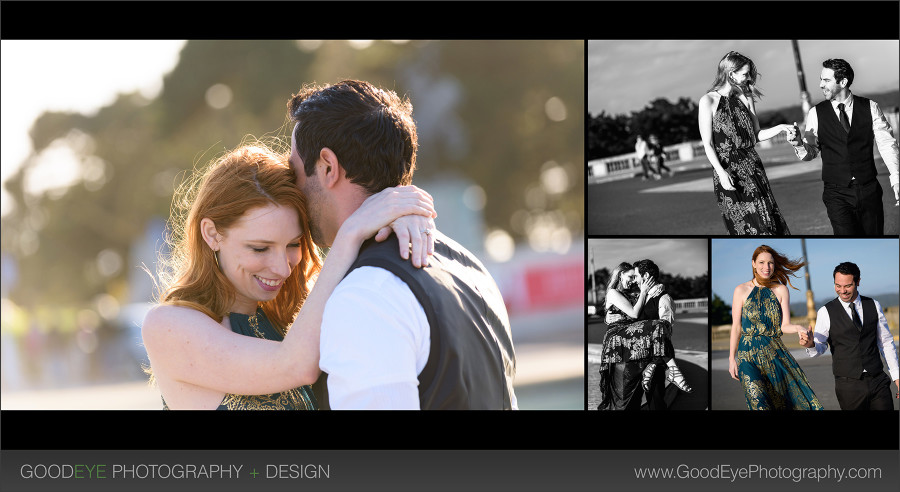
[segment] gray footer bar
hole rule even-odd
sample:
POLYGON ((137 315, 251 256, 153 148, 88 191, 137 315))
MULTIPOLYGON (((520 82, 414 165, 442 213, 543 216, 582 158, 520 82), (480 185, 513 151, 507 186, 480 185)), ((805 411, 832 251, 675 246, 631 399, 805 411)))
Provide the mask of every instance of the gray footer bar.
POLYGON ((837 490, 895 491, 900 479, 900 450, 853 450, 551 450, 299 450, 281 451, 169 450, 134 451, 112 450, 1 450, 2 491, 163 491, 167 492, 292 491, 481 491, 655 491, 808 491, 823 492, 837 490))

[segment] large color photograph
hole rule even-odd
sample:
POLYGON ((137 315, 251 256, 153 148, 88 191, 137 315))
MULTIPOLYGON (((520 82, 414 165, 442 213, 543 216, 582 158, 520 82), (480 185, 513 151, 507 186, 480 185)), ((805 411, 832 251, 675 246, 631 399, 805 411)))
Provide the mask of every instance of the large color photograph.
POLYGON ((579 41, 3 41, 2 323, 2 409, 469 409, 584 410, 584 45, 579 41))

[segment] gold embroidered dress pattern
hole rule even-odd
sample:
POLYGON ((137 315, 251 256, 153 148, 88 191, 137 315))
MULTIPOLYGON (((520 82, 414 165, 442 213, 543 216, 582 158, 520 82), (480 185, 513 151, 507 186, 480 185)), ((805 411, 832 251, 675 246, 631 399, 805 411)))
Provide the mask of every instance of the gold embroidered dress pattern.
MULTIPOLYGON (((263 395, 242 395, 226 394, 217 410, 317 410, 317 404, 310 385, 300 387, 278 393, 263 395)), ((260 307, 255 314, 251 315, 236 313, 229 313, 232 331, 242 335, 277 341, 283 341, 283 336, 269 321, 260 307)), ((169 409, 163 400, 164 409, 169 409)))
POLYGON ((782 309, 777 297, 771 289, 763 287, 754 287, 742 306, 741 333, 735 359, 738 365, 739 378, 744 390, 748 408, 752 410, 823 410, 804 373, 781 340, 782 309))

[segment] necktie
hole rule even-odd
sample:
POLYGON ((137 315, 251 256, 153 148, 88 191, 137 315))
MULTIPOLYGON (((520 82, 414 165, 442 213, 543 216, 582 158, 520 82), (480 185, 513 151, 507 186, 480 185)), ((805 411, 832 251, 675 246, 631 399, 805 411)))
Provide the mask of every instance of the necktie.
POLYGON ((859 316, 856 308, 854 304, 851 304, 850 307, 852 315, 852 321, 859 331, 861 331, 862 326, 860 317, 859 316))
POLYGON ((841 124, 845 131, 849 133, 850 129, 850 124, 849 119, 845 111, 845 104, 838 104, 838 107, 840 115, 840 120, 841 124))

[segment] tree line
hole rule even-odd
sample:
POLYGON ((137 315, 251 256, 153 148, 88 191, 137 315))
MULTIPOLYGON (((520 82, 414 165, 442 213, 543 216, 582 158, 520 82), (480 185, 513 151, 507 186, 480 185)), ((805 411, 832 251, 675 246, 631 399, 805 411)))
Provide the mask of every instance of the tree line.
MULTIPOLYGON (((671 296, 673 300, 681 299, 708 298, 710 290, 710 280, 707 272, 702 275, 690 277, 684 277, 680 275, 674 275, 660 271, 659 282, 664 285, 667 293, 671 296)), ((590 293, 593 288, 595 293, 594 297, 602 306, 602 300, 605 296, 607 285, 610 279, 611 272, 608 268, 604 267, 586 276, 585 285, 589 301, 591 298, 590 293)))
MULTIPOLYGON (((663 146, 690 141, 700 140, 698 121, 698 107, 696 102, 683 96, 673 103, 665 98, 658 98, 648 103, 643 109, 626 114, 609 114, 602 110, 598 115, 588 114, 587 140, 588 144, 588 160, 598 159, 633 152, 636 136, 640 134, 646 135, 655 134, 663 146)), ((761 129, 781 124, 804 121, 804 115, 800 104, 757 113, 761 129)), ((878 102, 884 112, 895 111, 900 101, 900 90, 866 96, 878 102)))
POLYGON ((584 43, 580 41, 376 41, 363 50, 341 41, 327 41, 312 50, 291 41, 196 41, 185 44, 176 67, 164 77, 161 93, 149 100, 137 93, 124 94, 94 114, 48 112, 40 116, 29 131, 34 151, 5 185, 14 203, 13 211, 2 218, 2 252, 15 266, 19 276, 8 297, 26 309, 40 305, 80 305, 105 292, 125 303, 129 297, 129 275, 139 267, 129 256, 132 246, 143 237, 149 223, 168 218, 174 190, 196 168, 246 141, 248 136, 272 140, 279 151, 287 151, 290 142, 286 103, 305 84, 333 83, 343 78, 364 79, 410 98, 419 130, 416 183, 457 177, 482 187, 484 199, 481 211, 486 229, 506 229, 519 244, 528 241, 528 226, 548 214, 563 219, 575 238, 582 233, 584 208, 582 164, 584 160, 584 43), (74 150, 84 178, 66 189, 34 195, 26 190, 27 174, 41 159, 42 152, 59 142, 74 150), (208 103, 208 90, 225 86, 231 102, 220 108, 208 103), (547 168, 566 170, 565 179, 556 179, 556 192, 545 191, 547 168))

